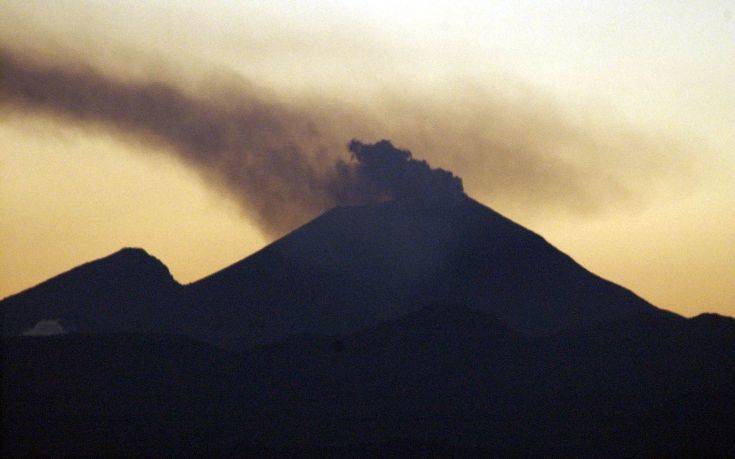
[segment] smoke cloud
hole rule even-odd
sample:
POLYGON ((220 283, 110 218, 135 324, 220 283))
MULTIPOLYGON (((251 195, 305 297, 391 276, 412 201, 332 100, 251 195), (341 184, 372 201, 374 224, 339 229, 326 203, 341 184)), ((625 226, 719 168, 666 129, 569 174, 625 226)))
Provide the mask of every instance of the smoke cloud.
POLYGON ((141 141, 168 152, 200 173, 210 186, 218 187, 237 200, 248 215, 271 237, 279 236, 333 206, 416 196, 424 198, 461 194, 464 190, 493 205, 502 203, 542 214, 561 209, 584 214, 622 202, 635 205, 668 175, 693 176, 690 171, 679 171, 679 146, 605 125, 592 130, 568 122, 542 97, 506 101, 502 96, 475 86, 447 86, 446 91, 420 95, 390 94, 366 99, 355 94, 354 100, 332 100, 325 96, 282 99, 230 76, 222 69, 202 87, 195 87, 183 76, 170 72, 161 80, 125 77, 120 70, 109 72, 65 58, 56 61, 33 52, 16 52, 0 45, 0 105, 5 113, 45 114, 85 128, 117 132, 129 140, 141 141), (435 169, 385 140, 372 145, 353 140, 345 149, 345 140, 355 137, 365 139, 388 138, 417 152, 434 163, 448 164, 464 178, 464 182, 447 170, 435 169))
POLYGON ((0 104, 15 110, 42 112, 74 121, 113 130, 153 144, 164 146, 205 175, 208 180, 231 191, 267 232, 275 233, 291 229, 295 223, 332 204, 325 184, 330 179, 319 172, 318 167, 300 148, 318 140, 307 119, 280 106, 265 102, 250 94, 241 93, 235 99, 226 94, 206 98, 193 96, 167 83, 116 80, 88 67, 67 65, 59 66, 39 64, 4 51, 0 56, 2 64, 2 88, 0 92, 0 104))
POLYGON ((0 54, 2 65, 2 88, 0 92, 0 105, 18 110, 42 112, 74 121, 118 131, 155 144, 161 144, 234 194, 265 231, 274 234, 282 233, 331 206, 412 197, 463 193, 461 180, 443 169, 431 169, 426 162, 413 159, 409 151, 395 148, 389 141, 384 140, 372 145, 353 140, 348 146, 353 161, 337 159, 324 152, 328 143, 316 130, 314 121, 307 115, 244 92, 218 96, 198 97, 166 83, 116 80, 86 66, 38 64, 5 51, 0 54))
POLYGON ((463 195, 463 187, 461 179, 450 172, 442 169, 432 169, 427 162, 413 159, 410 151, 396 148, 389 140, 382 140, 374 144, 366 144, 354 139, 347 146, 357 163, 350 164, 340 161, 337 165, 340 179, 337 183, 343 187, 338 193, 341 202, 379 201, 393 199, 408 199, 417 198, 427 200, 442 200, 463 195))

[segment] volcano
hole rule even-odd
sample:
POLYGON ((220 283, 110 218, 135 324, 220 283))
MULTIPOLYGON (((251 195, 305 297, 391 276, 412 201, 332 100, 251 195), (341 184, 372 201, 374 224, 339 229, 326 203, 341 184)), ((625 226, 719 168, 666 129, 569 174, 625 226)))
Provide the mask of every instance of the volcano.
POLYGON ((335 208, 257 253, 223 270, 186 287, 185 302, 187 309, 198 309, 214 324, 220 344, 235 348, 277 341, 291 334, 325 334, 348 333, 434 305, 460 304, 496 317, 509 327, 525 334, 550 334, 564 329, 587 327, 602 321, 637 315, 671 315, 656 308, 627 290, 595 276, 549 244, 543 238, 469 198, 450 201, 402 200, 362 206, 335 208))
POLYGON ((656 308, 629 291, 592 274, 538 235, 465 196, 450 201, 402 200, 352 207, 337 207, 240 262, 187 286, 177 285, 161 262, 139 249, 126 249, 103 259, 82 266, 1 302, 5 334, 18 334, 44 319, 57 319, 67 328, 84 332, 146 332, 187 333, 200 340, 235 350, 279 341, 291 335, 349 333, 429 307, 457 303, 492 316, 510 328, 529 335, 551 334, 570 328, 586 328, 602 321, 642 315, 675 316, 656 308))
POLYGON ((331 210, 251 256, 190 285, 179 285, 161 262, 139 249, 128 249, 77 268, 2 301, 3 325, 3 406, 9 410, 3 429, 4 454, 166 454, 415 453, 600 455, 735 453, 735 398, 731 390, 735 368, 735 320, 710 314, 688 319, 657 308, 626 289, 594 275, 539 236, 464 195, 450 199, 402 199, 331 210), (56 320, 67 333, 51 337, 19 336, 43 320, 56 320))

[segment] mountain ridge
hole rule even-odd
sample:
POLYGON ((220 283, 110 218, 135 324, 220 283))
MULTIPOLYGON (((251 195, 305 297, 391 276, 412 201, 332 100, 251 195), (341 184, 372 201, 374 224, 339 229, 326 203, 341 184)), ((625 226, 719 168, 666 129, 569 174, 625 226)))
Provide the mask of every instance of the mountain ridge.
POLYGON ((459 303, 496 317, 506 326, 526 334, 547 335, 567 329, 583 328, 619 317, 649 315, 678 318, 677 314, 657 308, 627 289, 595 275, 540 236, 467 196, 449 201, 408 199, 356 206, 343 206, 334 208, 255 253, 223 269, 183 286, 174 280, 165 265, 142 249, 126 248, 104 258, 82 265, 1 301, 4 334, 19 334, 43 319, 61 319, 63 327, 83 332, 161 332, 190 335, 194 338, 233 350, 276 341, 291 335, 308 334, 329 335, 352 332, 428 307, 459 303), (61 290, 69 294, 60 308, 48 287, 89 270, 119 264, 112 272, 125 273, 122 285, 111 279, 91 282, 108 286, 111 292, 100 291, 95 299, 86 293, 85 281, 77 280, 61 290), (92 316, 104 323, 105 304, 121 312, 108 323, 95 325, 92 316), (80 297, 86 312, 81 315, 70 310, 80 297), (134 299, 125 298, 125 288, 137 292, 134 299), (147 272, 152 279, 140 279, 147 272))
POLYGON ((57 281, 67 276, 94 266, 98 266, 101 263, 107 263, 124 259, 130 260, 135 259, 147 259, 163 267, 174 282, 178 283, 171 274, 169 269, 159 258, 149 254, 144 248, 125 246, 107 255, 88 261, 64 271, 34 285, 3 297, 0 301, 3 301, 19 295, 24 294, 30 290, 37 288, 45 284, 57 281))
POLYGON ((164 320, 160 315, 163 303, 170 303, 182 286, 174 279, 169 270, 162 262, 142 249, 126 247, 102 258, 84 263, 25 290, 0 300, 3 317, 2 323, 3 335, 20 334, 41 320, 56 320, 67 330, 83 331, 117 331, 152 330, 164 320))
MULTIPOLYGON (((230 320, 262 324, 265 334, 334 333, 346 332, 437 303, 458 304, 462 302, 497 316, 513 327, 531 333, 551 333, 569 326, 586 326, 599 318, 644 311, 665 314, 633 293, 591 273, 538 235, 468 197, 455 205, 437 206, 432 202, 393 201, 370 205, 335 208, 250 256, 187 286, 187 298, 194 304, 216 303, 230 320), (291 318, 281 323, 269 321, 269 315, 291 318), (324 329, 314 329, 309 323, 323 323, 324 329), (240 319, 231 311, 242 311, 240 319)), ((261 342, 265 336, 253 335, 245 341, 261 342)), ((223 316, 221 325, 226 329, 228 319, 223 316)))

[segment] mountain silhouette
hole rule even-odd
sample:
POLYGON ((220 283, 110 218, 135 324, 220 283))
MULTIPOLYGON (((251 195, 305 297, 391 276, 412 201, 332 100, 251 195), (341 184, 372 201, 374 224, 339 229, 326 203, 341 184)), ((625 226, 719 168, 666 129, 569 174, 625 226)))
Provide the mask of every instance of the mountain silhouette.
POLYGON ((592 274, 536 234, 465 196, 448 201, 415 199, 333 209, 253 255, 221 271, 184 287, 177 285, 163 265, 140 249, 125 249, 106 258, 84 265, 1 302, 4 334, 18 334, 44 319, 59 319, 64 327, 83 332, 151 332, 180 333, 234 350, 277 341, 294 334, 324 334, 349 333, 432 305, 459 304, 490 314, 512 329, 528 334, 547 334, 629 315, 668 315, 625 289, 592 274))
POLYGON ((401 200, 355 207, 335 208, 257 253, 219 272, 186 287, 187 307, 202 310, 215 325, 224 345, 236 348, 276 341, 291 334, 312 333, 330 334, 351 332, 435 304, 461 304, 496 317, 509 327, 528 334, 548 334, 572 327, 587 327, 597 322, 625 316, 647 314, 668 315, 630 292, 589 272, 534 233, 469 198, 465 197, 456 201, 401 200))
POLYGON ((539 236, 464 195, 454 200, 404 199, 368 205, 335 208, 247 258, 190 285, 178 285, 163 264, 140 249, 129 249, 81 266, 0 302, 3 316, 3 455, 107 453, 129 455, 174 454, 375 454, 610 455, 735 454, 735 395, 735 319, 709 314, 688 319, 657 308, 623 288, 594 275, 539 236), (50 337, 20 336, 44 320, 56 320, 67 333, 50 337))
POLYGON ((174 279, 164 264, 141 249, 126 248, 106 257, 80 266, 29 289, 7 298, 1 302, 3 335, 19 335, 33 327, 38 321, 49 320, 57 321, 66 330, 88 333, 139 331, 160 332, 170 326, 172 317, 167 309, 181 287, 174 279))

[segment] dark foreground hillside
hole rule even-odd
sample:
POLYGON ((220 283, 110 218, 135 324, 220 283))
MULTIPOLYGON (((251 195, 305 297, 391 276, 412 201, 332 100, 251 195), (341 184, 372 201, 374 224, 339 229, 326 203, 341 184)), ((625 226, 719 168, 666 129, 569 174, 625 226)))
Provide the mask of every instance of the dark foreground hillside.
POLYGON ((186 338, 143 335, 73 335, 3 339, 2 423, 2 455, 38 453, 55 455, 104 452, 127 454, 181 453, 224 454, 305 452, 346 454, 363 453, 467 453, 612 455, 696 453, 724 455, 735 454, 735 397, 732 390, 735 372, 735 320, 710 315, 689 319, 646 317, 609 322, 592 329, 533 338, 514 332, 493 317, 459 305, 433 306, 357 333, 335 336, 294 336, 280 343, 233 354, 186 338))

